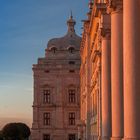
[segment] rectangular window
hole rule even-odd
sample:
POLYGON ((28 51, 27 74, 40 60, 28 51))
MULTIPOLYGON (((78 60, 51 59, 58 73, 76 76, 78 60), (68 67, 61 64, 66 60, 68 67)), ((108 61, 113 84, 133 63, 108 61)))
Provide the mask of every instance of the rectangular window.
POLYGON ((50 140, 50 135, 48 134, 44 134, 43 136, 43 140, 50 140))
POLYGON ((75 61, 69 61, 69 65, 70 64, 74 65, 75 63, 75 61))
POLYGON ((43 115, 44 125, 50 125, 50 113, 46 112, 48 113, 44 113, 43 115))
POLYGON ((75 114, 76 113, 73 112, 69 113, 69 125, 75 125, 75 114))
POLYGON ((69 103, 75 103, 76 99, 75 98, 75 90, 71 90, 71 89, 68 91, 69 95, 69 103))
POLYGON ((75 134, 69 134, 69 136, 68 140, 76 140, 76 138, 75 134))
POLYGON ((43 93, 43 102, 46 103, 50 103, 50 90, 44 90, 43 93))
POLYGON ((69 70, 70 73, 75 73, 75 70, 69 70))

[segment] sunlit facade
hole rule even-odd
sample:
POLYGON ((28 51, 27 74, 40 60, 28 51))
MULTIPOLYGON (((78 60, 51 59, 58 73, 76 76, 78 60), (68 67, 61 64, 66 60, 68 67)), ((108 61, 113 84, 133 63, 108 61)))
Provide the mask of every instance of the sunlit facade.
POLYGON ((80 48, 81 38, 77 35, 76 35, 74 27, 76 23, 71 14, 69 21, 67 21, 68 29, 67 33, 64 37, 60 38, 54 38, 49 41, 47 47, 45 51, 45 57, 39 58, 37 64, 33 65, 34 81, 34 92, 33 113, 32 136, 32 140, 76 140, 78 136, 77 122, 80 118, 80 89, 79 91, 80 84, 80 80, 79 73, 81 60, 80 59, 80 48))
POLYGON ((83 28, 82 41, 80 51, 81 57, 80 80, 81 106, 81 120, 78 127, 80 139, 85 140, 95 140, 99 139, 110 140, 115 140, 128 139, 139 140, 140 138, 140 94, 140 62, 139 64, 140 56, 140 25, 140 0, 135 1, 133 0, 91 0, 89 3, 89 11, 87 20, 84 20, 83 28))

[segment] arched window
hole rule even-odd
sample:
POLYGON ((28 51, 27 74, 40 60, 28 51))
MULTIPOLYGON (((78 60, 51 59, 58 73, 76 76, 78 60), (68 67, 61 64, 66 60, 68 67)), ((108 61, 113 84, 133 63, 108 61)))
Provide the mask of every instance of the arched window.
POLYGON ((52 47, 51 50, 53 53, 56 53, 57 49, 56 47, 52 47))

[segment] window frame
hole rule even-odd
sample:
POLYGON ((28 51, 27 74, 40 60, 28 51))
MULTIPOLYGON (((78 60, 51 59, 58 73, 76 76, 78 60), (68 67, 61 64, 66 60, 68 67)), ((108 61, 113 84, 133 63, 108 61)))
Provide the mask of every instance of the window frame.
POLYGON ((46 104, 50 104, 51 102, 51 90, 49 89, 43 89, 43 103, 46 104))
POLYGON ((68 99, 69 103, 76 103, 76 90, 74 89, 68 89, 68 99))
POLYGON ((43 134, 43 140, 50 140, 50 134, 43 134), (45 139, 45 137, 46 137, 46 138, 45 139), (48 138, 47 139, 47 137, 48 137, 48 138))
POLYGON ((50 126, 51 122, 51 113, 49 112, 44 112, 43 115, 43 122, 44 126, 50 126))
POLYGON ((76 114, 75 112, 69 112, 69 125, 73 126, 74 124, 75 126, 76 114))
POLYGON ((74 53, 75 49, 74 47, 69 47, 68 50, 70 53, 74 53))

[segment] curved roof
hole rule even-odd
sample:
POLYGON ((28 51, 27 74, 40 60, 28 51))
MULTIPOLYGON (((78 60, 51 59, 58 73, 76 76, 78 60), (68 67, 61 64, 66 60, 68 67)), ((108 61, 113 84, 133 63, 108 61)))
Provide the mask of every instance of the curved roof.
POLYGON ((75 20, 74 20, 72 15, 71 15, 67 22, 68 28, 67 34, 64 36, 60 38, 54 38, 50 40, 49 41, 47 45, 47 49, 51 49, 53 47, 57 48, 58 50, 62 50, 63 48, 63 50, 67 49, 71 46, 75 47, 76 50, 76 48, 79 49, 80 47, 81 39, 82 38, 78 36, 75 32, 75 31, 74 27, 76 23, 75 20))

